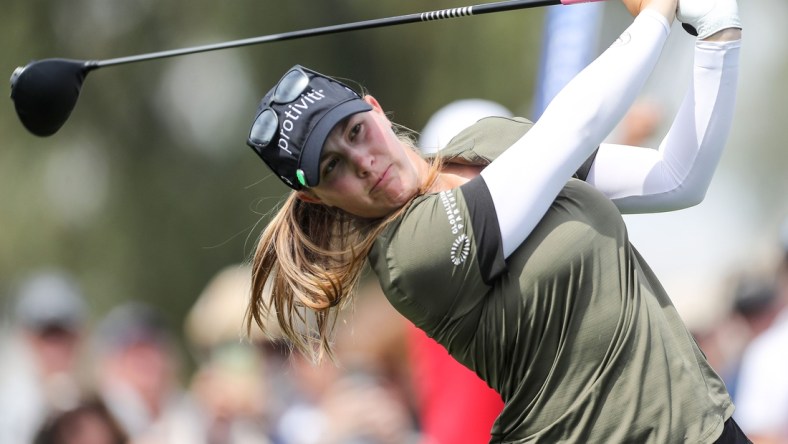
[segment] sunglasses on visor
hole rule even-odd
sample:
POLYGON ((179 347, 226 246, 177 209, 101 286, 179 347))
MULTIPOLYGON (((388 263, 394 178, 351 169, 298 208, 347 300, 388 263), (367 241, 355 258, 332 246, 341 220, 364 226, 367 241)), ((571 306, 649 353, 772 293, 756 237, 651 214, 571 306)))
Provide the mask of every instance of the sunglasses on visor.
POLYGON ((276 113, 270 106, 270 104, 286 104, 292 102, 300 96, 306 89, 309 85, 309 77, 301 68, 293 68, 284 75, 277 83, 270 101, 269 105, 262 109, 256 117, 247 140, 247 144, 261 154, 263 149, 267 147, 275 137, 277 133, 279 125, 279 120, 276 113))

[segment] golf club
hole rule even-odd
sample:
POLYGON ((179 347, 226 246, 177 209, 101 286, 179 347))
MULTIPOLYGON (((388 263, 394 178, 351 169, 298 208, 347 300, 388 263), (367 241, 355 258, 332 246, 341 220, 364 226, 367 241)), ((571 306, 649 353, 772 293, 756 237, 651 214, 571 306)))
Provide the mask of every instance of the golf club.
POLYGON ((410 23, 423 22, 529 8, 563 4, 567 5, 601 0, 510 0, 505 1, 418 13, 315 28, 205 45, 103 60, 76 60, 57 58, 33 61, 23 67, 16 68, 11 77, 11 95, 18 116, 27 130, 37 136, 50 136, 59 130, 68 118, 75 106, 84 80, 88 73, 99 68, 143 61, 217 50, 306 37, 410 23))

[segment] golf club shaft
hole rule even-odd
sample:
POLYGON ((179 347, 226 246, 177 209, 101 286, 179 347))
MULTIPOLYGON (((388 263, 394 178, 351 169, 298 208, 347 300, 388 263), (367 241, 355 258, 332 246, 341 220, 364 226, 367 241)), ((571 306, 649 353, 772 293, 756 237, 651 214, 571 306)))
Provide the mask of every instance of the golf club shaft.
POLYGON ((602 0, 511 0, 505 1, 439 10, 363 21, 295 31, 199 46, 103 60, 85 62, 85 66, 88 70, 102 67, 177 56, 223 49, 254 45, 268 42, 289 40, 314 36, 418 22, 434 21, 438 20, 514 10, 562 4, 566 5, 602 0))

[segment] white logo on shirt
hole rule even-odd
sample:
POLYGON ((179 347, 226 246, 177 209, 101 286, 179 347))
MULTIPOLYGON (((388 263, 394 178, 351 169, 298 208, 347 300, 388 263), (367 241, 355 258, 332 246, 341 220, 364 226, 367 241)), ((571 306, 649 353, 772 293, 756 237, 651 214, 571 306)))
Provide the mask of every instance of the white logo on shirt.
POLYGON ((439 195, 448 219, 449 227, 453 235, 459 235, 454 241, 451 247, 450 254, 450 260, 455 265, 459 265, 465 262, 468 256, 470 249, 470 239, 463 233, 464 227, 464 219, 458 207, 455 195, 449 191, 441 191, 439 195))
POLYGON ((448 218, 452 234, 458 234, 464 229, 464 220, 457 206, 456 197, 447 191, 441 191, 439 194, 448 218))
POLYGON ((470 250, 470 239, 464 234, 462 234, 456 238, 452 244, 450 256, 451 260, 454 265, 460 265, 465 262, 469 254, 470 250))

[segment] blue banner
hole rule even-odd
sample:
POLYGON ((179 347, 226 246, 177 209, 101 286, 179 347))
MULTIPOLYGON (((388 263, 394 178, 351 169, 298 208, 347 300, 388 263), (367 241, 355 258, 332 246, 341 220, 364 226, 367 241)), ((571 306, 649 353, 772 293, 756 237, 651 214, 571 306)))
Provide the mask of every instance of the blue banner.
POLYGON ((599 28, 601 23, 604 2, 594 2, 568 6, 560 5, 551 6, 547 8, 539 69, 534 100, 533 120, 537 120, 553 98, 575 75, 589 64, 597 54, 599 28))

